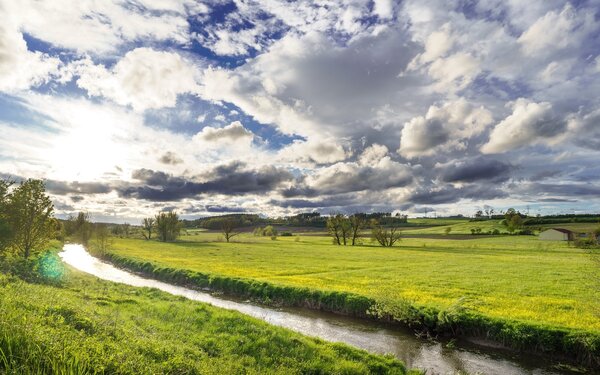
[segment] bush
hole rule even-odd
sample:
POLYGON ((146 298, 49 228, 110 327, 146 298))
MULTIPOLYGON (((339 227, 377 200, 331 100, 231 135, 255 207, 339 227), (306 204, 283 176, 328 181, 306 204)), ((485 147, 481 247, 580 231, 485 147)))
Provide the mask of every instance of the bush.
POLYGON ((289 237, 294 235, 290 232, 283 232, 279 235, 283 237, 289 237))

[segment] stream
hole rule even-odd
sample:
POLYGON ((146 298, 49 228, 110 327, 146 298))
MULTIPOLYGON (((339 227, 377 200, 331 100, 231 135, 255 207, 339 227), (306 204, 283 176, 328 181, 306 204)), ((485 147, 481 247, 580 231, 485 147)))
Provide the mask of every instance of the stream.
POLYGON ((470 374, 494 374, 511 375, 530 374, 535 375, 558 374, 562 373, 550 367, 549 361, 535 357, 460 341, 450 347, 442 343, 418 338, 410 331, 394 327, 390 328, 380 323, 346 317, 329 313, 298 308, 275 308, 258 305, 247 301, 237 300, 141 277, 132 273, 119 269, 90 255, 81 245, 67 244, 59 255, 65 263, 81 271, 105 280, 121 283, 137 287, 155 288, 171 294, 210 304, 217 307, 233 310, 300 333, 333 342, 340 342, 378 354, 391 354, 405 362, 408 368, 420 368, 430 374, 455 374, 460 371, 470 374))

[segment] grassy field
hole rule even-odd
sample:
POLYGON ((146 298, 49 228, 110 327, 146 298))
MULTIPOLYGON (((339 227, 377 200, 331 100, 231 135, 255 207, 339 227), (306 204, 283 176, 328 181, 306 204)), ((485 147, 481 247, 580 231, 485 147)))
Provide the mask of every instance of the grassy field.
POLYGON ((29 374, 76 374, 95 373, 120 374, 325 374, 405 373, 403 365, 395 359, 373 355, 341 344, 333 344, 306 337, 235 312, 223 310, 151 289, 141 289, 103 281, 67 269, 67 279, 63 285, 55 286, 28 283, 14 277, 0 274, 0 373, 29 374))
POLYGON ((281 237, 275 241, 250 236, 238 237, 237 243, 205 242, 201 240, 214 240, 217 233, 187 237, 181 242, 168 244, 151 241, 120 239, 114 244, 113 253, 135 259, 152 261, 159 266, 188 269, 205 273, 251 279, 277 284, 349 292, 374 298, 406 300, 418 305, 429 305, 445 308, 458 304, 483 315, 562 327, 600 332, 600 320, 597 315, 598 301, 596 291, 590 287, 595 269, 588 253, 559 242, 541 242, 530 236, 514 236, 465 240, 403 239, 398 247, 389 249, 372 246, 341 247, 331 245, 329 238, 321 237, 281 237))
POLYGON ((474 237, 467 240, 406 238, 395 248, 385 248, 369 245, 350 247, 333 246, 328 237, 310 236, 279 237, 276 241, 249 235, 235 237, 238 242, 230 243, 217 242, 218 233, 206 233, 185 237, 177 243, 163 243, 131 239, 118 239, 108 256, 114 263, 169 282, 193 284, 247 297, 297 306, 306 306, 358 316, 374 309, 384 315, 436 333, 485 337, 517 349, 570 357, 585 366, 600 367, 600 329, 598 289, 595 284, 598 270, 589 253, 560 242, 542 242, 532 236, 474 237))

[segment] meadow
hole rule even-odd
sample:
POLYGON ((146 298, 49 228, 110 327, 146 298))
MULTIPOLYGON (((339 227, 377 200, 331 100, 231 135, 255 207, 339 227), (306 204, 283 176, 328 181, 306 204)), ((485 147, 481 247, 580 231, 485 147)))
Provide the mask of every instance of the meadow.
MULTIPOLYGON (((416 307, 421 315, 429 308, 435 325, 457 313, 455 324, 473 325, 471 332, 485 330, 495 324, 498 331, 492 338, 504 337, 508 346, 522 339, 522 347, 552 346, 567 352, 587 341, 593 343, 585 351, 598 354, 600 339, 600 324, 597 291, 593 286, 596 269, 589 254, 560 242, 541 242, 534 236, 475 237, 471 239, 452 239, 404 238, 396 248, 382 248, 366 243, 362 246, 346 247, 332 245, 330 238, 319 236, 280 237, 275 241, 245 234, 237 237, 234 243, 217 242, 219 233, 197 233, 173 244, 131 239, 117 239, 110 253, 115 262, 160 276, 161 270, 187 270, 203 275, 211 287, 210 279, 215 277, 254 281, 265 285, 363 297, 379 303, 378 309, 405 321, 406 306, 416 307), (517 334, 507 334, 501 326, 506 323, 519 325, 514 330, 535 331, 538 338, 519 338, 517 334), (555 335, 551 344, 536 342, 555 335)), ((363 309, 366 301, 359 304, 363 309)))
POLYGON ((374 355, 342 344, 334 344, 301 335, 234 312, 173 296, 153 289, 132 287, 103 281, 67 268, 61 284, 51 285, 28 283, 16 277, 0 274, 0 373, 27 374, 187 374, 354 374, 383 373, 402 374, 406 372, 402 363, 392 358, 374 355))

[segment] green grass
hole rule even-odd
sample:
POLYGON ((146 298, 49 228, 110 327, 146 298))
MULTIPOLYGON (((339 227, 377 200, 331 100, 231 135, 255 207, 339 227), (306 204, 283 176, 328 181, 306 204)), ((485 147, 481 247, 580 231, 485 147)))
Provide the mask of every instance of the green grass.
MULTIPOLYGON (((464 332, 482 334, 522 349, 555 351, 571 354, 581 349, 583 358, 597 357, 600 352, 600 324, 597 291, 592 285, 597 270, 588 253, 561 242, 542 242, 531 236, 478 237, 468 240, 436 239, 403 239, 398 247, 386 248, 371 246, 341 247, 331 245, 329 238, 312 236, 281 238, 275 241, 249 236, 239 236, 236 243, 202 242, 202 236, 189 236, 180 242, 168 244, 129 239, 117 240, 112 251, 118 262, 160 277, 162 272, 169 281, 181 276, 186 281, 240 294, 276 294, 295 293, 297 297, 283 297, 284 303, 307 299, 318 299, 319 305, 332 310, 354 302, 356 309, 350 306, 344 312, 357 314, 355 310, 369 305, 368 301, 380 302, 382 311, 402 320, 418 317, 423 324, 452 330, 464 328, 464 332), (174 274, 177 269, 193 271, 198 275, 184 273, 174 274)), ((215 234, 206 234, 208 240, 215 234)))
POLYGON ((243 315, 146 288, 141 289, 103 281, 74 271, 67 271, 67 282, 59 286, 31 284, 14 277, 0 274, 0 373, 39 374, 73 374, 94 373, 117 374, 157 373, 172 374, 326 374, 405 373, 402 363, 392 358, 373 355, 341 344, 334 344, 303 336, 243 315))
POLYGON ((275 241, 249 236, 240 238, 238 243, 199 242, 197 237, 187 237, 188 241, 167 244, 151 241, 119 239, 114 246, 113 253, 131 258, 151 261, 162 267, 180 268, 212 274, 258 280, 276 284, 349 292, 369 297, 392 296, 409 300, 417 304, 449 307, 461 299, 464 306, 486 315, 600 332, 600 319, 595 315, 598 302, 594 289, 589 287, 595 266, 586 252, 559 242, 541 242, 531 236, 515 236, 467 240, 403 239, 398 247, 388 249, 371 246, 343 247, 331 245, 328 238, 303 236, 300 241, 282 237, 275 241))

